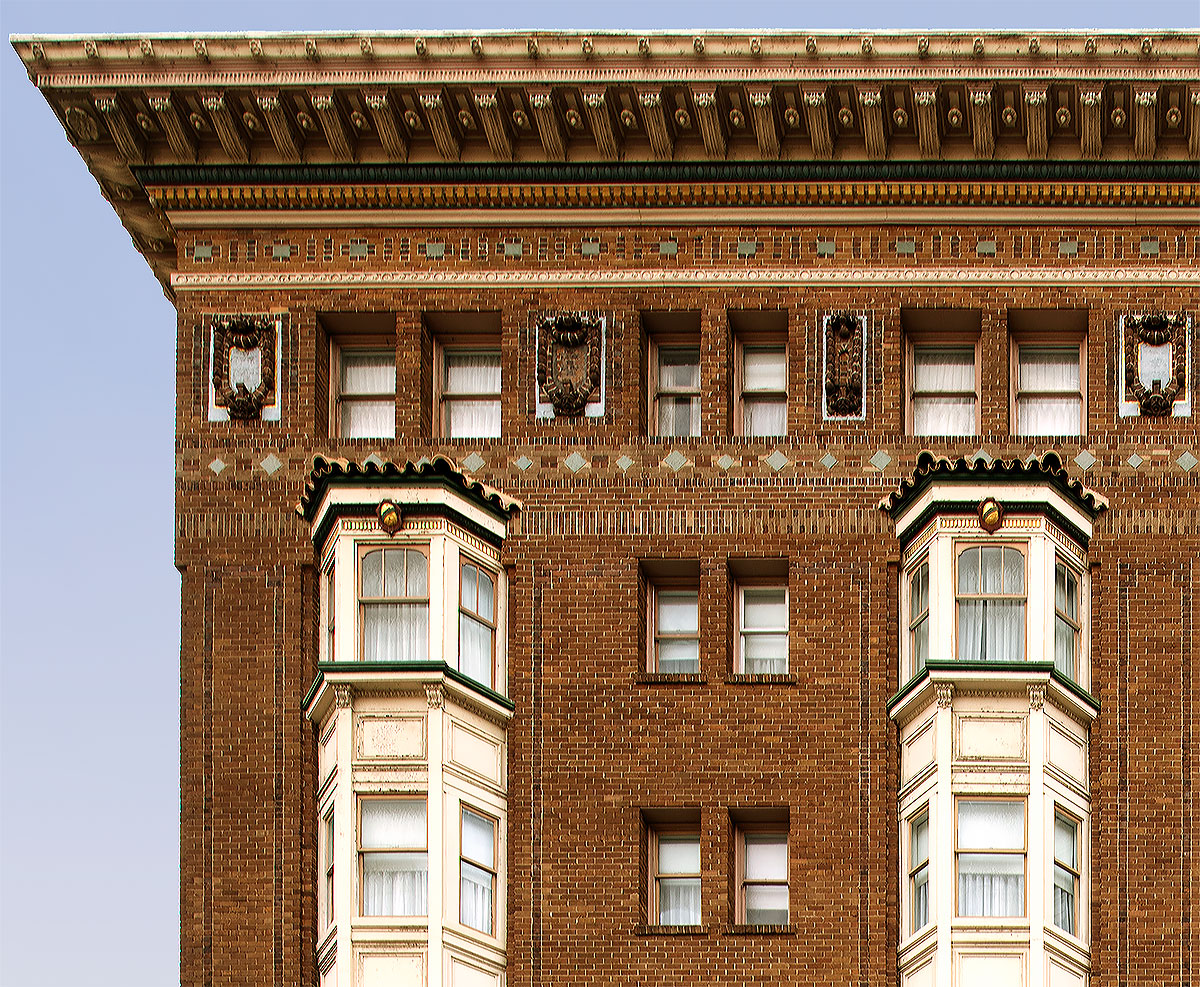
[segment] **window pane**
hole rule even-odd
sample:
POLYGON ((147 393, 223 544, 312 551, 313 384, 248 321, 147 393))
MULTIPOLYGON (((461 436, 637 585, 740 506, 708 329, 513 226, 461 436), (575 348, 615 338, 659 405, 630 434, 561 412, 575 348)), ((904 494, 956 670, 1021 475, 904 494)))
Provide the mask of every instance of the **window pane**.
POLYGON ((361 596, 369 598, 377 598, 383 596, 383 550, 377 550, 366 553, 362 558, 361 567, 361 596))
POLYGON ((1024 661, 1025 605, 1023 600, 989 600, 983 602, 984 614, 983 642, 980 657, 993 661, 1024 661))
POLYGON ((493 629, 467 614, 459 613, 459 670, 482 684, 492 687, 492 667, 493 629))
POLYGON ((745 348, 743 352, 743 390, 748 391, 761 390, 786 391, 786 367, 785 354, 783 348, 761 349, 745 348))
POLYGON ((400 598, 408 595, 405 590, 405 549, 389 549, 384 551, 384 596, 390 598, 400 598))
POLYGON ((913 391, 956 392, 973 392, 975 388, 975 347, 922 347, 914 347, 914 374, 913 391))
POLYGON ((339 405, 340 435, 345 438, 393 438, 395 434, 395 407, 394 400, 383 401, 346 400, 339 405))
POLYGON ((1075 628, 1060 616, 1056 616, 1055 621, 1054 661, 1056 669, 1073 680, 1076 676, 1076 646, 1077 632, 1075 628))
POLYGON ((428 857, 426 853, 375 853, 362 854, 363 882, 363 914, 367 916, 412 915, 426 915, 428 908, 428 857))
POLYGON ((743 653, 745 672, 751 674, 782 674, 787 673, 788 643, 786 634, 756 634, 743 636, 743 653))
POLYGON ((748 924, 761 925, 782 925, 788 922, 788 887, 784 885, 756 886, 752 885, 745 888, 745 919, 748 924))
POLYGON ((361 802, 361 847, 366 848, 424 848, 426 844, 426 802, 422 799, 369 799, 361 802))
POLYGON ((928 817, 927 815, 913 822, 911 828, 911 835, 910 866, 914 866, 928 860, 929 852, 928 838, 929 834, 928 817))
POLYGON ((1056 814, 1054 836, 1054 855, 1056 861, 1073 868, 1077 868, 1076 847, 1078 827, 1074 822, 1056 814))
POLYGON ((786 434, 786 400, 758 400, 746 399, 743 406, 743 433, 748 436, 781 436, 786 434))
POLYGON ((1078 620, 1077 580, 1073 573, 1064 565, 1060 563, 1056 565, 1056 608, 1072 620, 1078 620))
POLYGON ((1020 854, 960 854, 958 860, 959 867, 958 886, 958 914, 965 916, 987 916, 996 917, 1024 915, 1024 856, 1020 854))
POLYGON ((1024 556, 1019 550, 1011 548, 1003 548, 1003 592, 1009 594, 1024 593, 1024 556))
POLYGON ((363 660, 368 661, 387 661, 406 662, 428 660, 428 604, 368 604, 363 606, 363 660))
POLYGON ((1072 397, 1045 397, 1031 398, 1023 397, 1018 400, 1019 435, 1079 435, 1081 428, 1081 399, 1072 397))
POLYGON ((963 849, 997 850, 1010 849, 1019 850, 1024 848, 1024 803, 1020 801, 998 800, 960 800, 958 804, 958 846, 963 849))
POLYGON ((699 375, 699 348, 688 348, 686 349, 659 349, 659 390, 690 389, 698 389, 700 384, 699 375))
POLYGON ((977 548, 969 548, 960 553, 958 560, 958 593, 975 593, 979 591, 979 573, 981 549, 977 548))
POLYGON ((406 595, 413 598, 428 598, 428 560, 422 552, 414 550, 406 550, 406 568, 407 572, 406 589, 406 595))
POLYGON ((694 592, 658 592, 657 597, 657 631, 662 634, 694 634, 698 632, 698 594, 694 592))
POLYGON ((912 632, 913 667, 914 673, 921 671, 926 665, 929 655, 928 635, 929 629, 927 616, 914 626, 912 632))
POLYGON ((489 935, 493 934, 493 883, 492 874, 462 860, 460 883, 460 920, 463 924, 489 935))
POLYGON ((916 931, 924 927, 929 922, 929 867, 925 866, 916 872, 913 877, 913 918, 912 931, 916 931))
POLYGON ((462 856, 490 868, 495 864, 494 844, 495 828, 492 821, 464 808, 462 814, 462 856))
POLYGON ((469 394, 499 394, 501 381, 500 357, 498 352, 471 353, 446 352, 445 356, 443 393, 450 394, 458 393, 469 394))
POLYGON ((699 838, 694 837, 660 837, 658 843, 658 873, 663 874, 691 874, 698 873, 700 869, 700 859, 699 838))
POLYGON ((1056 391, 1080 391, 1079 347, 1038 347, 1020 346, 1018 388, 1021 392, 1056 391))
POLYGON ((500 436, 500 402, 496 400, 454 400, 444 402, 447 436, 453 438, 495 438, 500 436))
POLYGON ((787 839, 785 834, 746 834, 745 839, 745 880, 750 881, 787 881, 787 839))
POLYGON ((981 550, 982 565, 981 570, 981 592, 990 594, 999 593, 1002 589, 1002 549, 998 547, 986 547, 981 550))
POLYGON ((659 923, 663 925, 699 925, 701 920, 700 911, 700 878, 663 878, 658 881, 659 911, 659 923))
POLYGON ((927 436, 940 436, 971 435, 975 433, 975 402, 973 398, 950 397, 914 397, 913 402, 913 434, 927 436))
POLYGON ((1076 909, 1075 904, 1077 883, 1074 874, 1056 865, 1054 869, 1053 912, 1053 921, 1054 925, 1073 935, 1076 934, 1076 909))
POLYGON ((923 563, 914 573, 910 583, 911 588, 910 597, 910 617, 915 618, 928 610, 928 579, 929 569, 927 563, 923 563))
POLYGON ((386 394, 394 400, 395 388, 395 355, 390 352, 378 352, 366 353, 343 350, 341 357, 341 392, 349 394, 386 394))
POLYGON ((461 569, 461 586, 460 590, 461 596, 460 605, 464 608, 476 611, 477 599, 477 570, 475 566, 468 564, 464 564, 461 569))
POLYGON ((658 434, 668 436, 690 437, 700 435, 700 397, 683 397, 677 398, 661 397, 658 402, 658 434))
POLYGON ((658 642, 657 671, 674 674, 690 674, 699 672, 699 644, 697 639, 663 639, 658 642))
POLYGON ((494 621, 494 582, 492 576, 481 570, 477 570, 478 586, 478 603, 475 611, 482 617, 490 621, 494 621))
POLYGON ((786 590, 782 588, 769 589, 747 589, 743 591, 744 608, 743 613, 743 627, 747 629, 765 629, 769 630, 787 629, 786 590))

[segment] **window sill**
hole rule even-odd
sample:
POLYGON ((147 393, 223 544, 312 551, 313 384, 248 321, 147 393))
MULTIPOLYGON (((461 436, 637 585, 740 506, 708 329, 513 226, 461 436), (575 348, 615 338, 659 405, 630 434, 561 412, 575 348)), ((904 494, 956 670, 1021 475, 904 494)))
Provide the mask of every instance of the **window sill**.
POLYGON ((724 681, 728 684, 766 684, 795 685, 798 681, 795 675, 788 673, 773 673, 769 674, 759 673, 731 673, 725 677, 724 681))
POLYGON ((790 924, 733 924, 725 932, 730 935, 793 935, 797 933, 798 925, 790 924))
POLYGON ((708 681, 702 673, 674 673, 652 672, 639 672, 636 677, 636 681, 641 684, 693 684, 702 685, 708 681))
POLYGON ((708 931, 706 926, 701 925, 697 926, 693 925, 684 926, 664 925, 650 925, 640 924, 635 929, 635 934, 641 936, 697 936, 706 935, 708 931))

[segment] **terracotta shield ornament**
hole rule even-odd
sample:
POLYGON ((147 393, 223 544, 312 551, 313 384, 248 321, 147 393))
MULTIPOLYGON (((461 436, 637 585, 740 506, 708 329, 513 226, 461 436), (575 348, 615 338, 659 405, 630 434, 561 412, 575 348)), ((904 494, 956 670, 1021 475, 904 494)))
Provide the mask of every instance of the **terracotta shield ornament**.
POLYGON ((1187 320, 1183 313, 1173 314, 1155 313, 1124 318, 1123 330, 1125 401, 1135 401, 1142 416, 1163 417, 1173 415, 1175 401, 1183 395, 1187 377, 1187 320))
POLYGON ((538 386, 541 399, 551 404, 556 415, 577 416, 582 414, 601 382, 601 326, 599 321, 575 314, 564 314, 543 320, 537 327, 538 351, 538 386))
POLYGON ((237 316, 213 322, 213 344, 212 381, 217 407, 226 409, 231 419, 248 420, 260 418, 264 407, 275 403, 275 367, 276 323, 270 316, 237 316))
POLYGON ((860 317, 850 312, 840 312, 828 317, 825 328, 824 364, 825 370, 825 403, 826 417, 860 417, 863 410, 863 382, 864 336, 860 317))

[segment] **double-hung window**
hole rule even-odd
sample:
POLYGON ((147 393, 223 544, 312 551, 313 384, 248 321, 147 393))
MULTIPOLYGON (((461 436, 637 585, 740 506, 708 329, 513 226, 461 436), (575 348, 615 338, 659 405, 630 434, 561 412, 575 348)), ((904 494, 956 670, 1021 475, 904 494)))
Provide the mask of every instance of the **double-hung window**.
POLYGON ((652 670, 664 673, 694 674, 699 672, 698 590, 684 587, 665 589, 654 587, 653 592, 654 602, 652 638, 653 658, 652 670))
POLYGON ((440 435, 449 438, 498 438, 501 433, 501 373, 500 352, 498 348, 461 348, 444 346, 440 348, 441 364, 439 377, 440 435))
POLYGON ((788 843, 786 830, 758 830, 738 828, 738 835, 741 869, 739 877, 739 922, 752 925, 785 925, 789 918, 788 843))
POLYGON ((651 922, 665 926, 696 926, 701 924, 700 844, 698 831, 677 829, 664 830, 654 829, 650 831, 651 885, 651 922))
POLYGON ((413 548, 369 548, 361 551, 359 597, 362 657, 363 661, 410 662, 427 660, 429 651, 429 596, 428 559, 424 552, 413 548))
POLYGON ((739 586, 739 643, 738 652, 740 666, 738 670, 747 674, 786 674, 788 670, 788 592, 786 586, 755 586, 739 586))
POLYGON ((924 668, 929 656, 929 564, 927 560, 920 563, 909 577, 909 623, 910 657, 912 674, 916 674, 924 668))
POLYGON ((652 420, 655 424, 657 434, 661 436, 694 437, 701 435, 700 364, 700 351, 697 345, 669 345, 665 343, 654 347, 655 358, 652 420))
POLYGON ((462 924, 488 935, 494 935, 496 880, 496 836, 497 824, 495 820, 463 806, 461 814, 460 899, 460 920, 462 924))
POLYGON ((1078 934, 1078 901, 1080 881, 1079 842, 1080 823, 1076 818, 1056 810, 1054 825, 1053 910, 1053 924, 1073 936, 1078 934))
POLYGON ((428 913, 428 868, 426 803, 425 799, 371 797, 359 799, 359 850, 361 911, 364 916, 422 916, 428 913))
POLYGON ((911 434, 923 436, 959 436, 972 435, 978 433, 978 402, 977 346, 975 342, 945 343, 936 344, 910 343, 910 402, 911 434))
POLYGON ((1026 602, 1024 553, 1016 548, 998 545, 983 545, 960 549, 957 558, 957 657, 961 660, 1022 661, 1025 657, 1026 602))
POLYGON ((1023 342, 1018 340, 1014 345, 1016 435, 1068 436, 1084 434, 1084 385, 1082 369, 1082 345, 1076 341, 1067 345, 1045 342, 1023 342))
POLYGON ((1079 662, 1081 639, 1081 629, 1079 599, 1079 580, 1075 571, 1059 560, 1055 565, 1055 606, 1054 661, 1056 669, 1074 681, 1079 681, 1079 662))
POLYGON ((740 390, 738 410, 741 434, 747 436, 784 436, 787 431, 787 350, 783 343, 773 344, 739 341, 740 363, 740 390))
POLYGON ((322 930, 332 924, 335 918, 334 876, 335 872, 335 822, 334 811, 332 807, 321 819, 321 855, 322 879, 319 903, 319 925, 322 930))
POLYGON ((1026 833, 1024 800, 959 798, 957 805, 956 851, 958 915, 963 916, 988 917, 1019 917, 1025 915, 1025 875, 1026 833))
POLYGON ((917 932, 930 922, 930 855, 929 832, 929 812, 927 807, 909 822, 909 893, 911 905, 910 932, 917 932))
POLYGON ((395 351, 342 346, 335 347, 332 372, 335 383, 334 417, 336 435, 345 438, 394 438, 396 421, 396 378, 395 351))
POLYGON ((460 567, 459 637, 459 670, 484 685, 494 688, 494 665, 496 628, 495 609, 495 577, 486 570, 465 560, 460 567))

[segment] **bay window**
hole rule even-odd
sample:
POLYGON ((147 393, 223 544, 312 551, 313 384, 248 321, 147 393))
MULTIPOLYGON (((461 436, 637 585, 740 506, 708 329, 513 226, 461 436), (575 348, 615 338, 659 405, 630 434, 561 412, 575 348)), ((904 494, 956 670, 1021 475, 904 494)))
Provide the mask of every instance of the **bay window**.
POLYGON ((459 619, 459 670, 488 687, 493 687, 495 642, 495 578, 489 573, 474 563, 463 560, 460 568, 459 619))
POLYGON ((956 854, 958 882, 958 915, 963 916, 998 917, 1017 917, 1025 915, 1025 805, 1023 801, 995 799, 964 799, 957 802, 956 854))
POLYGON ((359 799, 359 844, 361 911, 362 916, 425 916, 428 909, 428 869, 426 803, 424 799, 370 797, 359 799))
POLYGON ((496 821, 464 806, 461 815, 460 844, 460 920, 464 925, 489 935, 494 933, 494 903, 497 865, 496 856, 496 821))
POLYGON ((359 601, 362 641, 362 661, 414 662, 427 660, 429 645, 429 577, 427 556, 421 550, 409 548, 370 548, 362 550, 359 563, 360 588, 359 601))

